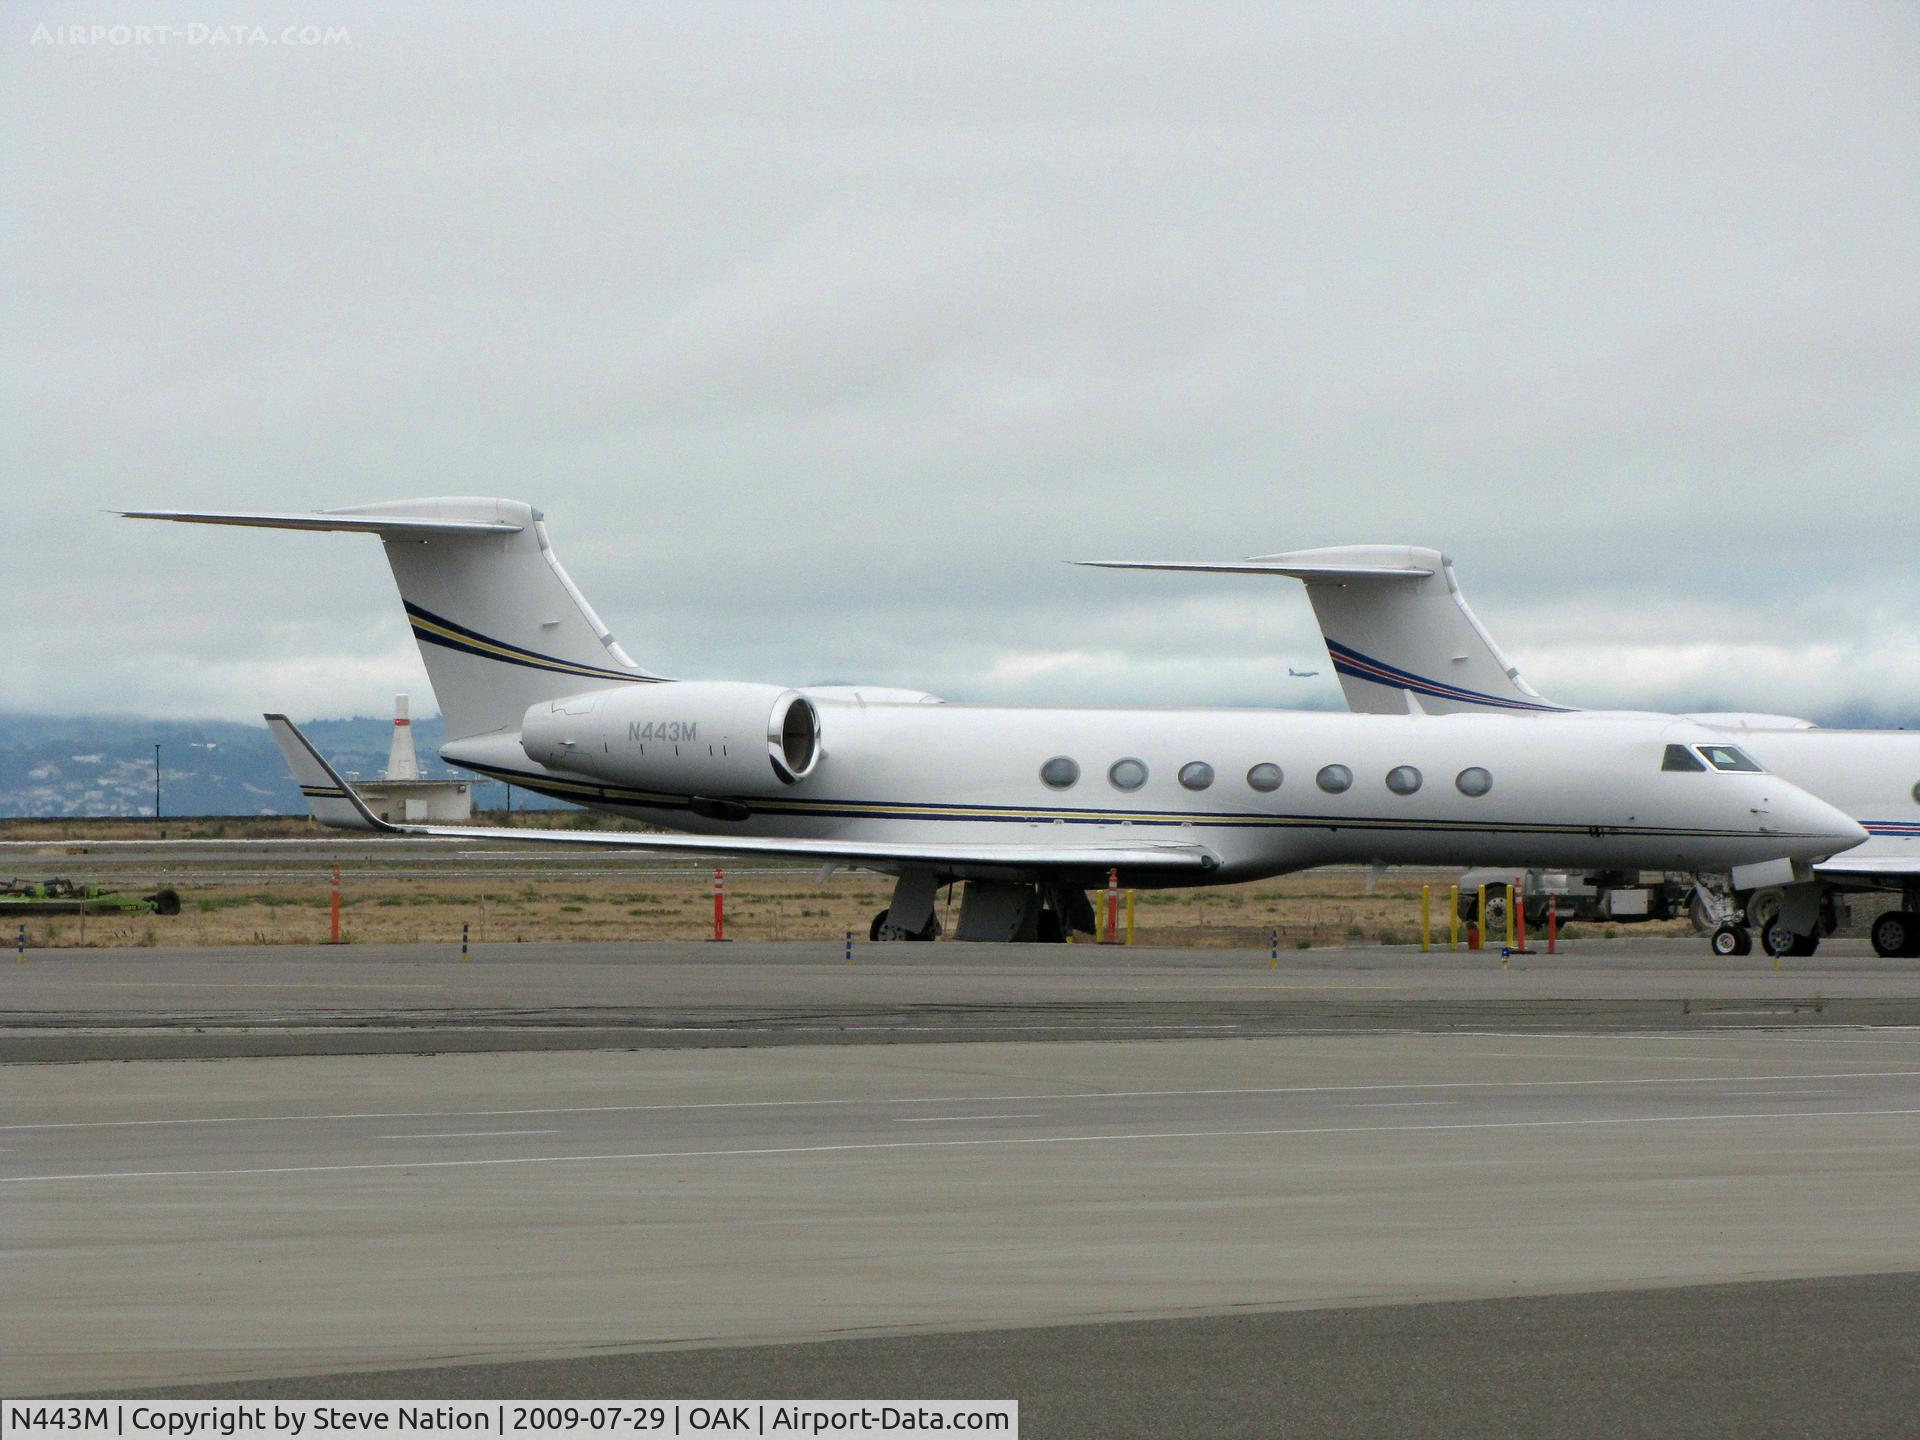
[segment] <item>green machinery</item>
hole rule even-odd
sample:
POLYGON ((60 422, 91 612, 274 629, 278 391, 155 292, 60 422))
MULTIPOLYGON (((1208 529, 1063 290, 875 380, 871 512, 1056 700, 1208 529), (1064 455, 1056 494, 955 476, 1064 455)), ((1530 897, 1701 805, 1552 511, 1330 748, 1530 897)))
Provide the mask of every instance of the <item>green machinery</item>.
POLYGON ((0 885, 0 917, 66 914, 154 914, 169 916, 180 914, 181 900, 177 891, 164 887, 150 894, 110 891, 98 886, 58 878, 39 882, 12 880, 0 885))

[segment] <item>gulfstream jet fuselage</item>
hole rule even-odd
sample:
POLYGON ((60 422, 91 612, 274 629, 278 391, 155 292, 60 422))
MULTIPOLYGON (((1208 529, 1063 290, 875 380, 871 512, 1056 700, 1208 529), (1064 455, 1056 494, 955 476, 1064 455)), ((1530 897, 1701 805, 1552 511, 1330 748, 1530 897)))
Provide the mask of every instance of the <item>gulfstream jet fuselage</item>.
MULTIPOLYGON (((933 887, 950 879, 970 880, 961 938, 1022 938, 1086 924, 1084 890, 1118 869, 1129 886, 1210 885, 1333 863, 1471 863, 1483 857, 1587 865, 1703 868, 1815 860, 1859 842, 1864 832, 1831 807, 1766 773, 1716 773, 1713 785, 1677 784, 1662 756, 1710 737, 1685 719, 1592 716, 1544 727, 1510 715, 1467 714, 1430 720, 1270 710, 1013 708, 948 704, 915 691, 665 679, 631 661, 555 559, 541 516, 524 503, 440 498, 305 515, 133 511, 138 517, 245 526, 370 532, 381 537, 451 737, 441 757, 471 771, 594 808, 668 825, 687 834, 515 832, 516 838, 728 855, 788 855, 881 870, 901 876, 893 906, 874 922, 876 935, 931 936, 933 887)), ((275 730, 320 819, 335 823, 467 839, 487 828, 379 823, 292 727, 275 716, 275 730)))
MULTIPOLYGON (((1901 896, 1899 907, 1877 917, 1869 934, 1882 955, 1920 956, 1920 734, 1910 730, 1827 729, 1793 717, 1767 713, 1699 713, 1663 716, 1653 712, 1581 710, 1545 697, 1525 682, 1467 603, 1450 559, 1436 549, 1370 544, 1297 551, 1230 562, 1086 562, 1105 567, 1274 576, 1302 580, 1350 708, 1357 713, 1450 720, 1465 715, 1507 715, 1561 723, 1611 717, 1675 722, 1698 727, 1713 743, 1675 771, 1704 780, 1732 755, 1749 758, 1842 809, 1861 824, 1871 839, 1808 872, 1745 883, 1737 871, 1731 879, 1737 911, 1770 949, 1805 955, 1836 920, 1828 898, 1833 892, 1881 890, 1901 896)), ((1728 923, 1715 932, 1716 951, 1739 954, 1747 944, 1744 928, 1728 923)), ((1569 858, 1553 868, 1587 865, 1569 858)))

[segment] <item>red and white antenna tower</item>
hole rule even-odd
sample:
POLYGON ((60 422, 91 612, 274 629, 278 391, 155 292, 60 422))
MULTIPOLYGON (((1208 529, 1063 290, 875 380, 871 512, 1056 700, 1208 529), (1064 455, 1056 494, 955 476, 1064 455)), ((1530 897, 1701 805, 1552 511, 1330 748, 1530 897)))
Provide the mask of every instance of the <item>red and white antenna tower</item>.
POLYGON ((395 696, 395 710, 394 727, 387 766, 384 779, 402 781, 420 780, 422 776, 413 740, 408 712, 408 697, 404 694, 395 696))

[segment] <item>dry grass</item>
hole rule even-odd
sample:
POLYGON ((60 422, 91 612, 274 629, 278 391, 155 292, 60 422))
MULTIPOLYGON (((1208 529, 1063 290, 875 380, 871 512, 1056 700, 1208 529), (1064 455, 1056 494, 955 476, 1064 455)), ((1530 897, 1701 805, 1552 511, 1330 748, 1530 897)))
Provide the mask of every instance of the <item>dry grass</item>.
MULTIPOLYGON (((710 872, 689 869, 606 876, 520 876, 481 881, 455 874, 427 879, 401 879, 349 872, 343 877, 342 932, 347 943, 459 943, 464 923, 473 943, 693 940, 712 933, 712 897, 710 872)), ((1138 892, 1135 898, 1136 941, 1140 944, 1215 947, 1264 947, 1275 929, 1284 948, 1414 942, 1418 937, 1421 883, 1433 883, 1434 938, 1445 943, 1448 877, 1395 872, 1369 893, 1363 876, 1349 872, 1315 872, 1217 889, 1138 892)), ((243 887, 182 887, 184 910, 178 917, 85 918, 66 916, 35 919, 27 927, 31 946, 206 946, 316 943, 329 937, 328 882, 315 874, 290 874, 283 880, 243 887)), ((864 939, 872 917, 889 899, 892 881, 883 876, 841 872, 824 881, 812 869, 728 875, 727 934, 740 941, 838 940, 849 930, 864 939)), ((958 889, 941 906, 949 931, 957 919, 958 889)))

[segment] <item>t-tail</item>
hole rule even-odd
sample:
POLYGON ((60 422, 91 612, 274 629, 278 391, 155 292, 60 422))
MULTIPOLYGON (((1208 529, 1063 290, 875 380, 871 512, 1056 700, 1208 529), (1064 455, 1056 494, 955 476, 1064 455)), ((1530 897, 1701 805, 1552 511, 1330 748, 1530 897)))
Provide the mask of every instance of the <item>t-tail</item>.
POLYGON ((1105 568, 1280 576, 1303 581, 1349 708, 1356 713, 1446 713, 1458 711, 1562 712, 1568 708, 1548 702, 1522 679, 1462 597, 1450 559, 1437 550, 1411 546, 1359 545, 1321 548, 1255 557, 1239 562, 1169 562, 1099 561, 1079 563, 1105 568))
POLYGON ((440 497, 300 514, 127 510, 128 517, 191 523, 376 534, 381 540, 449 734, 452 740, 517 729, 528 706, 581 692, 662 679, 635 666, 556 559, 540 512, 524 502, 476 497, 440 497))

